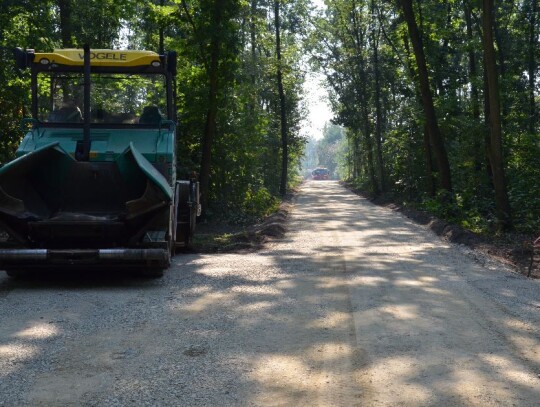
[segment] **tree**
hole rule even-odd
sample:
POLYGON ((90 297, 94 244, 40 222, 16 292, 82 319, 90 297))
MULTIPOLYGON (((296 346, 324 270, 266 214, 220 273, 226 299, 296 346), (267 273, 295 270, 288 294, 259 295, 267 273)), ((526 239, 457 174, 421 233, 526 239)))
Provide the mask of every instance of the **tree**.
POLYGON ((417 73, 420 90, 428 133, 430 138, 431 145, 434 151, 440 175, 440 186, 450 194, 452 193, 452 187, 450 169, 449 163, 443 138, 440 132, 429 82, 430 82, 428 71, 421 38, 416 21, 412 5, 412 0, 400 0, 401 7, 408 29, 409 35, 413 48, 417 66, 417 73))
POLYGON ((498 77, 493 39, 493 0, 483 0, 483 31, 484 63, 487 76, 488 90, 490 137, 490 142, 488 150, 494 185, 498 219, 501 228, 508 229, 512 227, 511 213, 506 184, 502 150, 502 133, 498 77))
POLYGON ((538 46, 538 32, 537 28, 538 0, 529 0, 529 9, 530 9, 528 17, 529 22, 528 49, 528 74, 529 86, 528 90, 529 96, 529 133, 534 134, 536 130, 537 121, 536 102, 535 98, 537 61, 536 55, 538 46))
POLYGON ((200 172, 201 204, 204 208, 208 208, 208 194, 212 156, 212 147, 215 136, 218 105, 219 77, 219 62, 222 37, 220 34, 220 27, 222 23, 224 0, 216 0, 213 5, 210 11, 212 16, 210 23, 211 36, 210 37, 210 60, 208 68, 208 106, 205 128, 202 140, 202 151, 200 172))
POLYGON ((371 0, 370 8, 371 22, 371 35, 370 42, 372 45, 372 51, 374 78, 374 88, 375 118, 375 128, 376 150, 378 174, 378 190, 384 194, 386 190, 384 163, 382 148, 383 136, 383 120, 381 100, 381 69, 379 61, 379 51, 381 35, 381 28, 376 13, 377 13, 376 9, 375 0, 371 0))
POLYGON ((277 73, 277 84, 279 96, 280 114, 281 149, 282 159, 281 177, 280 186, 280 193, 283 197, 287 192, 288 170, 288 132, 287 119, 286 100, 283 85, 282 63, 281 50, 281 43, 280 0, 274 0, 274 17, 276 45, 277 73))
POLYGON ((327 168, 332 176, 336 175, 336 171, 339 164, 340 157, 339 156, 340 150, 342 143, 345 138, 345 133, 343 128, 339 126, 327 123, 326 123, 323 129, 323 138, 317 142, 317 148, 318 164, 327 168))

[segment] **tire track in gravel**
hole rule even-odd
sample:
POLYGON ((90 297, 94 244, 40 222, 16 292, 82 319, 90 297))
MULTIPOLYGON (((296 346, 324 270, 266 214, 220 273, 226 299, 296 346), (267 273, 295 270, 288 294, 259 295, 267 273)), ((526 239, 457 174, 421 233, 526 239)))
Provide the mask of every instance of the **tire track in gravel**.
MULTIPOLYGON (((538 374, 540 357, 538 325, 524 318, 516 318, 516 311, 502 306, 497 284, 505 284, 506 294, 518 295, 524 279, 516 276, 515 287, 506 283, 509 271, 504 269, 487 271, 473 262, 455 247, 442 242, 430 232, 401 217, 395 217, 383 209, 365 202, 362 208, 363 214, 355 219, 368 218, 371 223, 387 224, 381 228, 357 229, 354 233, 341 235, 339 244, 343 249, 347 266, 355 274, 350 282, 358 345, 367 352, 370 362, 367 373, 375 390, 362 401, 369 406, 414 405, 513 405, 534 406, 540 398, 540 382, 538 374), (495 283, 480 291, 465 278, 491 280, 495 283)), ((531 282, 538 298, 540 291, 536 282, 531 282)), ((529 302, 529 312, 534 305, 534 300, 529 302)))

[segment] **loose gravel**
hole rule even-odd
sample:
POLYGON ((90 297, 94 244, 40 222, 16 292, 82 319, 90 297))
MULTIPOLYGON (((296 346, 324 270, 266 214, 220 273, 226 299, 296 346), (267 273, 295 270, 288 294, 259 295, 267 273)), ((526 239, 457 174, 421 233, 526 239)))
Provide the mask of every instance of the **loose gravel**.
POLYGON ((161 280, 147 280, 124 274, 112 275, 91 273, 49 274, 26 280, 15 280, 0 275, 0 406, 458 406, 537 406, 540 399, 540 280, 529 280, 500 264, 463 247, 442 242, 432 232, 391 211, 377 207, 332 182, 307 182, 297 195, 285 237, 252 254, 188 254, 175 256, 173 266, 161 280))

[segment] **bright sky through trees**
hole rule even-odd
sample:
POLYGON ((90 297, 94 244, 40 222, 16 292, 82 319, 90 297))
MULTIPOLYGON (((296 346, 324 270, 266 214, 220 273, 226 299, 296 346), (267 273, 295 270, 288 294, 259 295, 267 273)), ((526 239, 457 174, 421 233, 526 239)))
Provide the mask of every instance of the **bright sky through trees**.
MULTIPOLYGON (((306 126, 303 130, 306 135, 320 140, 323 136, 323 126, 332 119, 332 113, 327 98, 328 98, 328 94, 324 86, 324 76, 319 73, 311 72, 306 75, 306 80, 304 84, 304 88, 306 96, 306 102, 308 110, 308 115, 305 126, 306 126)), ((316 7, 320 9, 325 7, 323 0, 312 0, 312 4, 316 7)))
POLYGON ((326 122, 330 121, 332 117, 332 113, 327 99, 328 95, 323 83, 324 79, 323 74, 311 72, 306 76, 306 80, 304 84, 306 95, 306 100, 308 111, 308 116, 306 122, 306 126, 303 130, 306 135, 320 140, 323 136, 323 128, 326 122))

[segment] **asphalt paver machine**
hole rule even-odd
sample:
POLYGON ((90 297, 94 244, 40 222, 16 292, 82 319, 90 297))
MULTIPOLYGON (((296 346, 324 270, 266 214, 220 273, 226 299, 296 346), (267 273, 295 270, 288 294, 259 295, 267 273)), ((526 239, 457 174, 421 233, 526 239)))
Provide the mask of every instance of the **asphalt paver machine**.
POLYGON ((176 55, 173 51, 162 55, 149 51, 115 50, 96 50, 85 45, 85 49, 66 49, 45 53, 15 49, 16 66, 31 72, 32 117, 23 119, 23 125, 27 131, 16 153, 16 159, 0 167, 0 268, 13 276, 35 269, 46 268, 99 267, 110 269, 123 268, 136 269, 147 275, 160 276, 170 266, 175 247, 189 245, 200 210, 198 184, 195 179, 177 181, 176 128, 174 97, 174 83, 176 71, 176 55))

